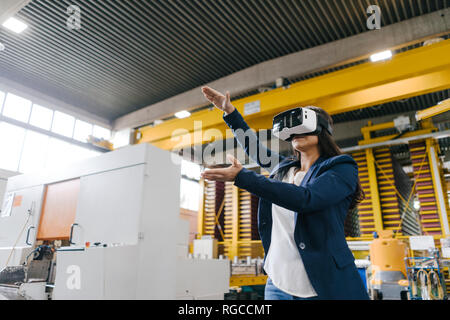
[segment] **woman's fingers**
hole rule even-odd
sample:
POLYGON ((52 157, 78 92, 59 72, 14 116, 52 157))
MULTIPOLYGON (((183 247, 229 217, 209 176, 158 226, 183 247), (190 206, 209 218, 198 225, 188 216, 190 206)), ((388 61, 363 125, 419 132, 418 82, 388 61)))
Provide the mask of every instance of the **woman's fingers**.
POLYGON ((240 164, 240 163, 233 155, 229 154, 228 153, 227 158, 228 162, 232 164, 234 166, 239 166, 240 164))
POLYGON ((203 172, 201 176, 205 179, 207 180, 216 181, 234 181, 239 172, 242 170, 242 166, 237 159, 230 155, 229 155, 228 159, 233 163, 233 165, 226 168, 220 169, 209 169, 203 172))
POLYGON ((214 98, 214 97, 215 96, 210 93, 206 91, 203 91, 204 96, 208 99, 210 100, 214 98))
POLYGON ((213 89, 208 87, 203 87, 205 88, 202 88, 204 95, 208 97, 210 99, 214 99, 212 100, 219 99, 224 99, 225 96, 221 93, 213 89))
POLYGON ((227 169, 210 169, 202 173, 202 177, 209 180, 213 180, 224 179, 228 176, 228 172, 227 169))
POLYGON ((203 172, 204 175, 223 175, 227 172, 227 168, 225 169, 208 169, 208 170, 203 172))
POLYGON ((216 91, 208 87, 203 88, 202 90, 204 94, 205 95, 209 97, 213 97, 212 98, 217 96, 217 92, 213 92, 216 91))
POLYGON ((225 96, 219 92, 209 87, 202 87, 202 91, 205 97, 218 108, 221 110, 224 110, 224 105, 223 107, 225 96))
POLYGON ((207 86, 206 86, 202 88, 203 91, 210 95, 217 96, 224 96, 221 93, 216 90, 211 88, 207 86))
POLYGON ((209 95, 205 95, 205 96, 207 99, 208 100, 211 102, 213 102, 214 98, 214 97, 209 95))
POLYGON ((215 176, 211 177, 205 177, 205 180, 214 181, 225 181, 227 180, 223 177, 219 176, 215 176))
POLYGON ((226 179, 226 177, 222 175, 207 175, 209 176, 204 176, 204 179, 212 181, 225 181, 226 179))

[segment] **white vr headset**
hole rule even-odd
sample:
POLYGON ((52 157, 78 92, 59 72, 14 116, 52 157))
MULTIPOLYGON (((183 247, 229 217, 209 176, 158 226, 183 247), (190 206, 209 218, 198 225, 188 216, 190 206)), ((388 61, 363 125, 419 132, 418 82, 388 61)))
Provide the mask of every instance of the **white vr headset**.
POLYGON ((273 134, 278 138, 285 141, 290 141, 294 136, 318 135, 325 129, 332 136, 332 128, 329 122, 324 117, 308 107, 303 108, 297 108, 286 111, 275 116, 273 120, 273 134))

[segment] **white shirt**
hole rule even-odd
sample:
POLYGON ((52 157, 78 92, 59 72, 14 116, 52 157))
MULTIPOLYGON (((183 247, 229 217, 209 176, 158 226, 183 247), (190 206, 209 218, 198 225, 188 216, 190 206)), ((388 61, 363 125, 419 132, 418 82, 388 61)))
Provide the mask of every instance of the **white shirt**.
MULTIPOLYGON (((270 248, 265 261, 264 269, 276 287, 288 294, 299 297, 304 298, 312 297, 317 295, 310 282, 296 244, 294 239, 295 219, 295 213, 282 207, 272 204, 272 232, 270 248)), ((296 167, 292 167, 283 179, 283 182, 294 183, 299 186, 307 172, 299 171, 294 175, 296 167)))

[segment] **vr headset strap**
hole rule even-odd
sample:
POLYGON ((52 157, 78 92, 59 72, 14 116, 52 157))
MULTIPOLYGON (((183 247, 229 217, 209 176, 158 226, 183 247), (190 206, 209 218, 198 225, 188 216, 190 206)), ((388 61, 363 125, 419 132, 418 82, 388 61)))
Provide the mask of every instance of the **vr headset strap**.
POLYGON ((318 114, 317 116, 318 118, 319 125, 326 130, 327 130, 330 135, 332 135, 332 131, 333 131, 331 126, 329 122, 322 117, 322 116, 318 114))

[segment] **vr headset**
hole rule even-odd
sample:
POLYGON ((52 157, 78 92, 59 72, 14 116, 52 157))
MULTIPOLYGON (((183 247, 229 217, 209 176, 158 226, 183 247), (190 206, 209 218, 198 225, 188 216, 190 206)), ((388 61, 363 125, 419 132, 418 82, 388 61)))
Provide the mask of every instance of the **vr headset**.
POLYGON ((275 116, 273 120, 273 134, 278 138, 285 141, 290 141, 295 136, 319 135, 324 129, 332 136, 332 128, 329 122, 324 117, 308 107, 304 108, 297 108, 286 111, 275 116))

